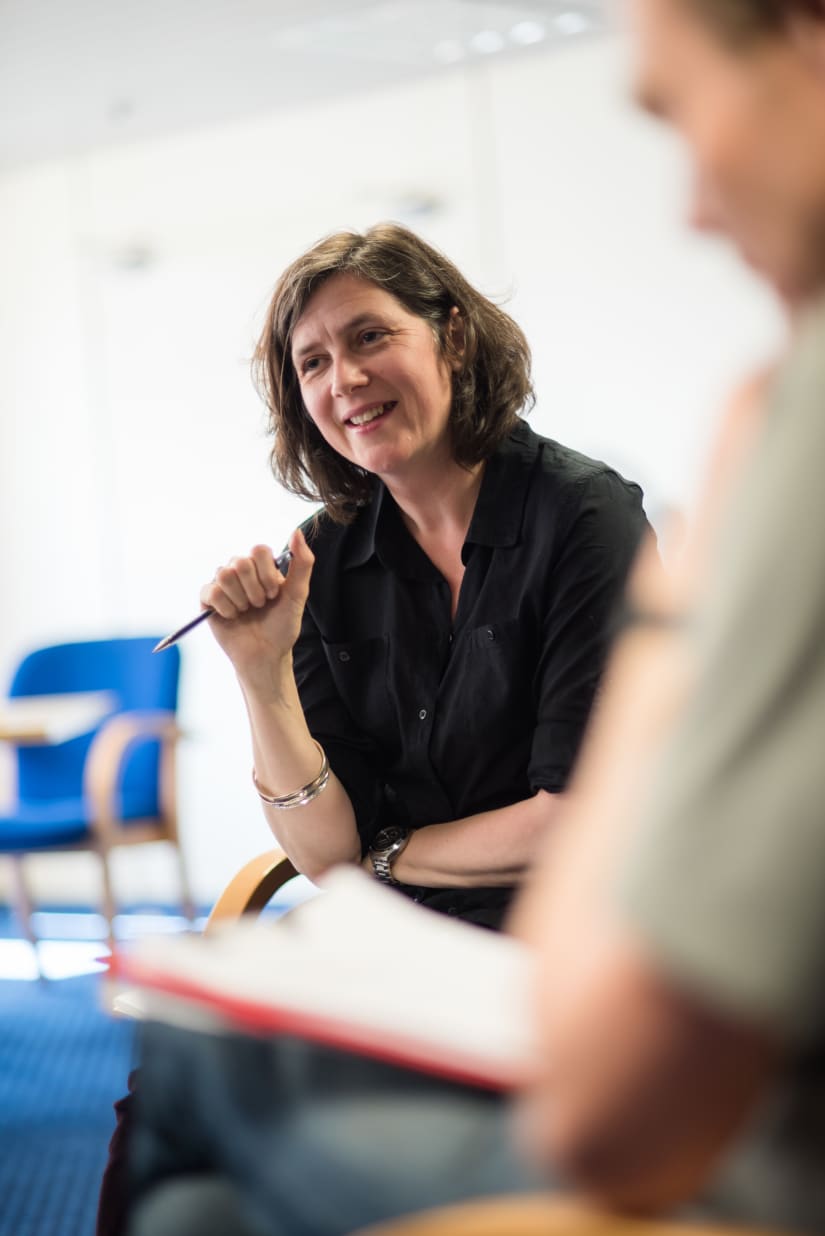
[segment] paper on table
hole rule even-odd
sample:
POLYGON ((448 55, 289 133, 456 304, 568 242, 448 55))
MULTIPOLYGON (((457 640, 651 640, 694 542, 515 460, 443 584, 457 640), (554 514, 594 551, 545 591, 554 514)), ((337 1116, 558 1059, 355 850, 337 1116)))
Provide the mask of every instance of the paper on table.
POLYGON ((91 692, 85 692, 13 697, 0 702, 0 739, 23 744, 56 744, 92 731, 104 717, 116 708, 116 698, 110 691, 91 692))
POLYGON ((138 989, 137 1004, 148 1017, 216 1032, 229 1028, 266 1034, 283 1033, 314 1039, 435 1073, 497 1088, 518 1086, 528 1076, 535 1051, 531 997, 532 955, 515 940, 423 909, 353 867, 341 867, 327 876, 321 894, 274 924, 242 922, 216 930, 207 937, 193 935, 140 941, 131 951, 117 951, 111 967, 114 980, 138 989))

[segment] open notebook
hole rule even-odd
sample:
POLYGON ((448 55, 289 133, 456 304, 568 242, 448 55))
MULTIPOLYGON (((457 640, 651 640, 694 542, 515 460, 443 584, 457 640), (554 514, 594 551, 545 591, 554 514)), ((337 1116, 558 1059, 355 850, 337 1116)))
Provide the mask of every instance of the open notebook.
POLYGON ((340 867, 325 877, 321 894, 278 921, 241 922, 214 930, 209 936, 190 935, 143 940, 128 950, 118 948, 109 966, 114 983, 135 990, 143 1016, 210 1032, 239 1029, 258 1034, 288 1034, 313 1039, 455 1079, 496 1088, 516 1087, 529 1075, 534 1054, 531 953, 516 941, 424 909, 353 867, 340 867))

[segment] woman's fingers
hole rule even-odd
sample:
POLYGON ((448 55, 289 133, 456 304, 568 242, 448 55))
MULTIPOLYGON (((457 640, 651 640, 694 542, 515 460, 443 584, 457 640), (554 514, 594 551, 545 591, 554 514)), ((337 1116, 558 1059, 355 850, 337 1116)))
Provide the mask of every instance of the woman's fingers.
POLYGON ((235 557, 227 564, 218 568, 212 581, 201 590, 200 599, 202 604, 211 607, 223 618, 232 619, 247 611, 252 607, 260 608, 266 604, 268 599, 266 591, 259 578, 255 564, 252 558, 235 557))
POLYGON ((250 551, 250 559, 255 568, 262 595, 267 602, 276 599, 285 578, 276 565, 272 549, 265 545, 257 545, 250 551))
POLYGON ((260 579, 255 559, 251 555, 247 557, 233 557, 224 571, 229 573, 225 583, 222 577, 223 572, 219 573, 219 580, 239 609, 244 610, 250 607, 261 608, 268 602, 267 591, 260 579))
MULTIPOLYGON (((219 567, 212 581, 201 590, 200 598, 202 605, 212 607, 220 617, 232 620, 252 608, 261 609, 277 598, 285 584, 285 578, 276 565, 272 549, 266 545, 255 545, 247 557, 234 557, 226 565, 219 567)), ((302 606, 306 598, 314 558, 299 529, 290 540, 293 558, 289 568, 289 592, 291 599, 302 606)))

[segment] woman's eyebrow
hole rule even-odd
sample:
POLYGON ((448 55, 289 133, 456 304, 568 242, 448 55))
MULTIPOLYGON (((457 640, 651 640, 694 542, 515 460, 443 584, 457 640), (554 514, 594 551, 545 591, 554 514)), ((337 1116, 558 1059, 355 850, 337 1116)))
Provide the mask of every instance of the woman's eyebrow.
MULTIPOLYGON (((371 312, 361 312, 341 325, 336 333, 345 334, 368 322, 373 322, 382 317, 381 313, 371 312)), ((317 341, 311 341, 292 351, 295 359, 299 359, 323 345, 317 341)))

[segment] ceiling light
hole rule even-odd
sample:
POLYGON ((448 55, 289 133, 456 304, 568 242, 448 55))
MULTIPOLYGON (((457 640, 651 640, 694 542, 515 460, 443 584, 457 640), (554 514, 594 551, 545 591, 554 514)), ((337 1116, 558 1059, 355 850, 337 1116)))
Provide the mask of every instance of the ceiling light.
POLYGON ((586 17, 581 13, 573 11, 566 11, 557 15, 554 19, 554 23, 556 27, 562 34, 573 35, 581 33, 587 29, 590 23, 586 17))
POLYGON ((463 59, 465 54, 463 46, 458 40, 452 39, 440 41, 434 48, 434 55, 440 62, 446 64, 455 63, 463 59))
POLYGON ((529 20, 525 20, 514 25, 510 30, 510 39, 515 43, 525 46, 537 43, 544 39, 546 35, 545 27, 541 23, 529 20))
POLYGON ((470 42, 472 49, 482 54, 491 54, 502 50, 504 46, 504 39, 497 31, 488 29, 477 32, 471 39, 470 42))

